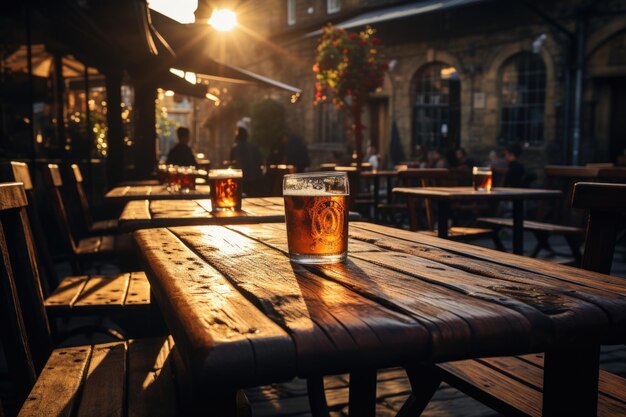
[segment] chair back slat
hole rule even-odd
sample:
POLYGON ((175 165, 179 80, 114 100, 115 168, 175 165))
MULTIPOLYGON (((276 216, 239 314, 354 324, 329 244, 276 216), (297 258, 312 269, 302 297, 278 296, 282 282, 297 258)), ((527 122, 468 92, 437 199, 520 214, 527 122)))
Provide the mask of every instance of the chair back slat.
POLYGON ((2 183, 0 187, 0 250, 2 254, 0 262, 0 289, 2 322, 3 344, 6 350, 9 367, 15 372, 14 379, 21 395, 26 395, 34 382, 36 373, 40 372, 48 358, 52 348, 50 329, 44 306, 32 236, 26 212, 27 200, 22 183, 2 183))
POLYGON ((59 279, 48 246, 47 241, 37 208, 33 184, 29 170, 28 165, 22 162, 12 161, 10 163, 0 164, 0 180, 4 182, 21 182, 24 184, 25 192, 28 204, 26 210, 34 238, 37 256, 39 260, 41 283, 43 292, 45 296, 49 295, 51 291, 57 287, 59 283, 59 279))
POLYGON ((611 269, 618 231, 626 210, 626 184, 617 184, 580 182, 574 185, 571 207, 589 211, 584 252, 581 267, 586 269, 608 274, 611 269))
MULTIPOLYGON (((398 175, 401 183, 405 186, 432 187, 445 186, 450 176, 450 171, 445 168, 412 168, 401 170, 398 175)), ((415 231, 420 229, 420 222, 418 214, 419 210, 417 203, 417 199, 412 197, 408 199, 409 211, 409 220, 411 230, 415 231)), ((424 208, 426 220, 426 228, 430 230, 434 229, 434 216, 432 204, 430 199, 423 199, 424 208)))
POLYGON ((61 243, 64 247, 66 253, 70 258, 74 271, 80 270, 75 256, 76 250, 76 242, 75 242, 64 201, 61 192, 61 188, 63 185, 59 168, 56 164, 47 164, 43 169, 43 176, 45 184, 49 194, 61 236, 61 243))
POLYGON ((27 194, 33 191, 33 183, 30 175, 28 166, 26 163, 14 161, 10 162, 2 165, 0 169, 0 174, 3 178, 1 179, 11 182, 21 182, 27 194))
POLYGON ((79 208, 81 220, 80 224, 76 225, 79 233, 82 234, 86 234, 93 225, 93 219, 91 215, 91 211, 88 199, 83 186, 83 177, 80 168, 77 164, 72 164, 71 167, 68 184, 69 192, 72 194, 73 202, 77 201, 79 208))

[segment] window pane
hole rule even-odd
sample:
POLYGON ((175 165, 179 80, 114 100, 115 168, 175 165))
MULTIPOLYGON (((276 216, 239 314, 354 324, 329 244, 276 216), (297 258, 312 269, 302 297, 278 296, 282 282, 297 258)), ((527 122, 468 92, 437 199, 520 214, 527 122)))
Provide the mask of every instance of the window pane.
POLYGON ((504 144, 516 142, 527 142, 533 145, 541 144, 543 140, 543 124, 545 109, 546 72, 544 63, 538 55, 526 52, 515 55, 505 62, 502 68, 500 80, 500 89, 501 107, 499 143, 504 144))

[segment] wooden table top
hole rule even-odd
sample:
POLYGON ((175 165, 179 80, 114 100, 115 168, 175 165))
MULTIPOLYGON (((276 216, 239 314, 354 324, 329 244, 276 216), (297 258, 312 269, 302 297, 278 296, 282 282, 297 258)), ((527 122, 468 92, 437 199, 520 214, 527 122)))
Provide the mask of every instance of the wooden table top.
POLYGON ((435 199, 450 200, 519 200, 541 198, 558 198, 562 196, 562 192, 558 190, 542 189, 514 188, 502 187, 492 188, 491 192, 477 191, 471 187, 397 187, 392 190, 395 193, 407 194, 435 199))
POLYGON ((224 224, 270 222, 285 222, 283 197, 272 197, 270 198, 243 198, 241 211, 230 211, 212 212, 211 201, 206 199, 180 200, 141 200, 131 201, 127 203, 119 219, 119 227, 126 232, 145 228, 190 225, 224 224))
POLYGON ((399 171, 391 170, 378 170, 374 171, 364 171, 360 172, 360 175, 364 177, 378 177, 393 176, 398 175, 399 171))
POLYGON ((626 342, 626 281, 619 278, 368 223, 351 222, 348 261, 344 264, 305 266, 289 263, 285 227, 281 224, 206 226, 148 229, 135 232, 154 296, 195 381, 208 389, 217 387, 246 387, 302 377, 427 362, 538 352, 556 348, 568 349, 582 342, 626 342))
POLYGON ((105 199, 109 201, 124 202, 135 200, 157 200, 174 199, 178 200, 187 199, 210 199, 210 187, 206 185, 197 185, 195 191, 191 191, 187 193, 171 192, 163 185, 135 185, 133 186, 123 186, 115 187, 105 194, 105 199))

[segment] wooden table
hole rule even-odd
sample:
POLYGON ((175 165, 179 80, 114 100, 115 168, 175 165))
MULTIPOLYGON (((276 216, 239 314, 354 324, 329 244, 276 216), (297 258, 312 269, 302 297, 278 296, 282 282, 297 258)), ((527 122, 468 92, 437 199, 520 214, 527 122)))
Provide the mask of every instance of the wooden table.
POLYGON ((145 228, 178 226, 187 225, 230 224, 238 223, 285 222, 283 197, 271 197, 269 198, 243 198, 241 211, 232 211, 212 212, 211 201, 206 199, 180 200, 144 200, 130 201, 125 207, 119 219, 119 225, 120 229, 127 232, 145 228))
MULTIPOLYGON (((140 200, 127 203, 120 216, 118 223, 121 230, 128 232, 146 228, 217 224, 222 225, 256 223, 273 223, 285 221, 283 197, 264 197, 262 198, 243 198, 241 211, 229 211, 213 212, 210 200, 203 199, 191 200, 140 200)), ((360 214, 356 212, 349 212, 349 219, 353 221, 361 220, 360 214)))
MULTIPOLYGON (((345 264, 305 266, 289 263, 284 224, 266 224, 225 226, 196 226, 139 230, 134 235, 145 263, 151 287, 196 389, 193 406, 199 409, 213 407, 213 415, 232 416, 236 389, 288 380, 297 376, 318 382, 309 385, 319 393, 321 375, 351 372, 351 416, 368 417, 374 415, 376 369, 395 366, 406 366, 415 382, 424 375, 410 371, 416 365, 471 358, 549 351, 570 355, 579 354, 579 367, 598 367, 598 355, 579 347, 626 341, 626 281, 618 278, 397 229, 354 221, 350 226, 349 257, 345 264)), ((565 377, 560 367, 546 362, 546 392, 555 395, 550 400, 575 405, 593 400, 598 388, 572 398, 564 398, 568 387, 580 385, 581 374, 565 377)))
POLYGON ((513 253, 523 255, 523 231, 524 201, 530 199, 562 198, 562 192, 557 190, 535 189, 509 188, 499 187, 487 192, 476 191, 471 187, 399 187, 392 191, 412 197, 428 198, 436 202, 437 206, 438 226, 438 236, 444 238, 448 236, 448 222, 450 215, 450 207, 452 203, 472 201, 512 201, 513 205, 513 253))
POLYGON ((123 203, 134 200, 158 200, 173 199, 177 200, 186 199, 210 199, 210 187, 205 185, 197 185, 195 191, 190 191, 186 193, 174 192, 169 191, 164 185, 135 185, 133 186, 125 186, 115 187, 105 194, 105 200, 110 202, 123 203))

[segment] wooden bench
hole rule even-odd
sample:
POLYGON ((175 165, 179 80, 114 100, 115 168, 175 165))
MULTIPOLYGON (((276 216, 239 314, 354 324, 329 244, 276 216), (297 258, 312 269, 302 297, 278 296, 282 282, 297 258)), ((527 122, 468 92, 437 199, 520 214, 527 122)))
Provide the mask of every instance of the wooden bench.
MULTIPOLYGON (((544 354, 504 357, 443 363, 433 373, 433 380, 442 380, 505 415, 538 417, 543 415, 543 409, 554 409, 553 404, 544 403, 542 394, 545 376, 543 370, 544 354)), ((626 209, 626 185, 591 183, 576 183, 571 207, 589 210, 589 214, 582 268, 597 272, 606 273, 610 272, 616 240, 617 228, 626 209)), ((599 372, 598 416, 626 416, 626 379, 602 370, 599 372)), ((568 364, 572 372, 585 372, 577 369, 577 364, 572 357, 572 362, 568 364)), ((425 407, 426 401, 419 408, 425 407)))
POLYGON ((84 262, 103 260, 117 260, 127 267, 133 269, 138 268, 137 261, 133 262, 134 258, 134 247, 130 235, 104 235, 85 237, 75 237, 69 220, 65 202, 61 190, 63 183, 59 169, 56 164, 49 164, 43 168, 43 175, 53 208, 56 220, 60 230, 60 240, 68 257, 74 273, 78 274, 82 273, 84 262))
MULTIPOLYGON (((554 254, 554 252, 548 241, 549 237, 556 234, 563 235, 567 243, 574 258, 576 265, 580 265, 581 257, 580 247, 584 233, 584 229, 577 227, 534 221, 524 220, 523 226, 525 230, 533 233, 537 241, 535 247, 532 251, 530 257, 536 257, 542 249, 546 250, 554 254)), ((477 221, 484 224, 488 225, 497 231, 504 227, 513 228, 513 218, 478 217, 477 221)))
POLYGON ((2 183, 0 187, 0 320, 0 338, 14 390, 14 403, 23 404, 19 417, 54 416, 175 415, 180 408, 176 401, 175 370, 172 364, 174 359, 172 338, 164 337, 101 345, 76 347, 53 350, 50 329, 40 290, 36 257, 25 210, 27 202, 22 183, 2 183))
MULTIPOLYGON (((400 171, 399 176, 403 184, 416 184, 422 187, 433 187, 450 185, 450 181, 455 182, 461 178, 457 173, 451 174, 450 169, 409 169, 400 171)), ((425 216, 425 226, 427 230, 420 230, 424 227, 420 221, 418 202, 418 198, 407 198, 406 208, 408 207, 410 230, 433 235, 437 235, 435 228, 433 205, 429 199, 425 199, 423 205, 425 216)), ((471 227, 451 226, 448 230, 448 238, 455 240, 467 240, 483 238, 491 238, 498 249, 504 249, 496 233, 490 228, 471 227)))

